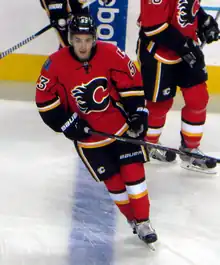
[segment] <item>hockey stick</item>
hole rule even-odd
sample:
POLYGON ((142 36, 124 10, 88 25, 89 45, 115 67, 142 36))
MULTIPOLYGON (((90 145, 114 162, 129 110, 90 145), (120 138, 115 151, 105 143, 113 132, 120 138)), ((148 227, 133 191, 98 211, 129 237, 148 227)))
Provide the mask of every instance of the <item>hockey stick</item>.
POLYGON ((0 59, 1 59, 8 55, 12 53, 19 48, 28 43, 45 32, 51 28, 52 27, 50 24, 46 26, 36 33, 34 34, 22 41, 12 47, 1 53, 0 54, 0 59))
POLYGON ((220 163, 220 158, 216 158, 204 155, 182 151, 181 151, 178 149, 168 147, 157 144, 155 144, 141 140, 127 137, 119 136, 102 132, 93 130, 88 128, 85 128, 85 132, 92 135, 96 135, 106 137, 120 141, 125 143, 129 143, 137 145, 141 145, 155 148, 159 150, 166 151, 171 151, 177 154, 182 155, 187 155, 191 157, 203 159, 213 159, 211 160, 218 162, 216 163, 220 163))

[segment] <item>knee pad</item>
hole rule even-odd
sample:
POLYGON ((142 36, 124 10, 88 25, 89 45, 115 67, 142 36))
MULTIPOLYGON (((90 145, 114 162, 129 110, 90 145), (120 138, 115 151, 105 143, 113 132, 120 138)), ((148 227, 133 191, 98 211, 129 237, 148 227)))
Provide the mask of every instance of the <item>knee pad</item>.
POLYGON ((209 97, 206 83, 202 83, 202 84, 197 85, 190 88, 183 88, 182 91, 185 102, 185 106, 190 109, 200 111, 205 110, 208 103, 209 97))
POLYGON ((165 101, 156 102, 148 101, 147 102, 147 107, 149 111, 150 115, 161 117, 165 116, 172 106, 173 104, 173 98, 170 99, 165 101))

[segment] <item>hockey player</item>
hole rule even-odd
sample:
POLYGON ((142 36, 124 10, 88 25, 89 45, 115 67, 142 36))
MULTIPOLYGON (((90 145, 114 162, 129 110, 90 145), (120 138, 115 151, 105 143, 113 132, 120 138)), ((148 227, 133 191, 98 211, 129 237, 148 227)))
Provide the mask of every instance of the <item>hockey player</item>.
MULTIPOLYGON (((140 28, 138 46, 138 55, 141 66, 141 70, 147 101, 147 105, 149 112, 148 128, 146 140, 153 143, 158 143, 163 128, 166 120, 166 116, 172 105, 176 92, 177 86, 180 87, 185 103, 181 113, 181 143, 180 150, 198 153, 202 153, 199 149, 200 143, 203 133, 203 129, 206 119, 206 109, 209 97, 206 84, 207 76, 203 53, 199 47, 198 36, 203 42, 210 43, 218 40, 219 30, 218 25, 212 16, 206 14, 200 6, 199 0, 153 0, 149 1, 141 0, 141 10, 139 21, 140 28)), ((204 172, 211 172, 216 166, 216 162, 209 159, 197 159, 186 156, 181 156, 183 167, 204 172)), ((150 156, 161 161, 173 161, 177 157, 174 153, 161 151, 150 148, 150 156)))
POLYGON ((82 5, 87 1, 85 0, 40 0, 41 6, 43 7, 47 14, 50 20, 52 26, 56 29, 58 36, 60 44, 60 48, 64 47, 69 45, 68 40, 68 21, 71 17, 71 15, 82 14, 88 14, 89 12, 88 7, 82 9, 82 5))
POLYGON ((96 181, 103 181, 107 188, 112 199, 139 237, 148 244, 157 240, 157 236, 150 223, 149 212, 150 207, 143 163, 147 160, 144 148, 127 143, 123 143, 107 138, 88 134, 86 128, 118 135, 130 135, 143 138, 146 133, 148 112, 145 106, 145 102, 141 76, 133 63, 123 51, 109 43, 96 41, 96 29, 94 22, 90 16, 81 15, 73 18, 69 25, 69 41, 70 47, 66 47, 51 55, 45 63, 37 82, 36 93, 36 103, 41 117, 46 124, 56 132, 61 132, 69 139, 73 141, 80 157, 91 174, 96 181))

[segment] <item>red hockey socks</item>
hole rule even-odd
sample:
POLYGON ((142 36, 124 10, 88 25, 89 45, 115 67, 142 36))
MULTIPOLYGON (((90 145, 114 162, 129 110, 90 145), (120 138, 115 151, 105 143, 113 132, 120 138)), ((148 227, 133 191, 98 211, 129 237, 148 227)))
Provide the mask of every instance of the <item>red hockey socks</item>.
POLYGON ((134 217, 130 202, 126 188, 124 183, 120 175, 121 174, 116 174, 109 179, 104 181, 105 185, 107 188, 112 199, 119 209, 124 216, 130 221, 134 220, 134 217))
POLYGON ((149 219, 149 210, 150 206, 147 187, 145 179, 144 165, 141 163, 134 163, 136 164, 123 165, 120 169, 122 178, 124 179, 126 186, 126 187, 135 218, 138 222, 141 222, 149 219))
POLYGON ((197 148, 200 144, 201 139, 203 134, 203 128, 205 123, 206 117, 206 107, 208 103, 209 96, 208 95, 207 86, 205 82, 201 84, 197 85, 190 88, 182 88, 182 93, 185 101, 185 105, 182 109, 182 114, 181 133, 186 147, 191 148, 197 148))
POLYGON ((161 102, 155 102, 147 101, 147 107, 149 111, 148 124, 148 129, 147 134, 145 140, 150 142, 153 143, 158 143, 159 139, 160 136, 166 120, 166 116, 168 112, 172 106, 173 102, 173 99, 171 99, 161 102))

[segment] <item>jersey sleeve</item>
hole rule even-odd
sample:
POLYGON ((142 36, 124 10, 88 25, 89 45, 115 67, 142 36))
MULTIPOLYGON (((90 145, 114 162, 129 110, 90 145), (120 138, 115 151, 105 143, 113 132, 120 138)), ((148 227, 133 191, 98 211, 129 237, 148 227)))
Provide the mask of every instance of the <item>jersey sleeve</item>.
POLYGON ((120 97, 122 103, 124 107, 127 112, 135 112, 138 107, 143 106, 145 101, 145 97, 142 80, 141 75, 139 71, 134 63, 126 54, 126 53, 117 47, 114 46, 109 53, 109 57, 111 62, 110 73, 110 78, 112 82, 120 97))
POLYGON ((158 44, 166 47, 170 49, 179 53, 186 41, 185 36, 177 29, 168 22, 170 18, 175 9, 175 1, 163 0, 154 0, 150 1, 142 1, 141 8, 140 25, 141 23, 140 38, 144 41, 152 41, 158 44))
POLYGON ((61 132, 61 127, 66 121, 69 117, 65 104, 64 105, 62 101, 59 92, 62 85, 58 81, 53 64, 51 58, 48 58, 44 64, 39 77, 36 84, 36 94, 35 98, 37 107, 40 115, 44 122, 46 124, 52 129, 57 132, 61 132))

